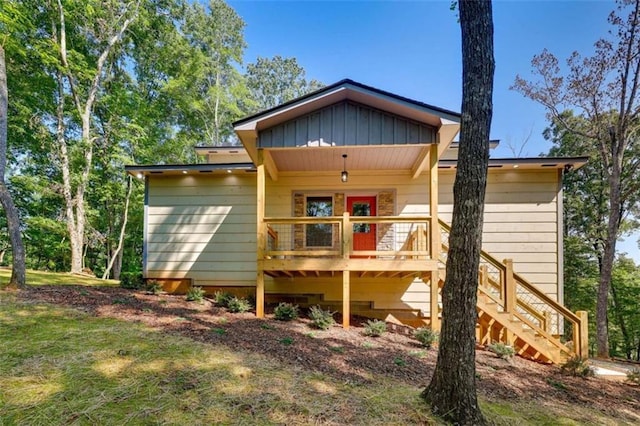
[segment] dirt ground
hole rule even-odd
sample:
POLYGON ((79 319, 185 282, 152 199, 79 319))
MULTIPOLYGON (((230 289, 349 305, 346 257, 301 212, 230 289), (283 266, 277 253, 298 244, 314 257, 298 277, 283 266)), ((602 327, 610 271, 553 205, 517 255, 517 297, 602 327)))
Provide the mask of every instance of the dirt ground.
MULTIPOLYGON (((326 331, 312 329, 309 320, 305 318, 290 322, 275 321, 270 314, 266 319, 257 319, 253 313, 233 314, 207 300, 200 304, 186 301, 184 296, 154 295, 113 287, 35 286, 19 293, 21 298, 69 306, 82 310, 92 315, 138 322, 165 332, 179 334, 199 341, 253 352, 276 358, 284 363, 326 373, 337 378, 358 383, 367 383, 373 376, 383 374, 419 386, 427 386, 434 369, 437 353, 436 349, 425 350, 413 339, 409 328, 388 326, 389 332, 378 338, 364 336, 360 319, 353 320, 355 324, 348 331, 336 326, 326 331)), ((640 387, 599 378, 580 378, 563 375, 558 367, 536 363, 516 357, 507 361, 482 348, 477 349, 478 391, 489 400, 515 400, 551 406, 562 403, 588 407, 627 421, 640 423, 640 387)), ((340 322, 339 313, 334 316, 340 322)))

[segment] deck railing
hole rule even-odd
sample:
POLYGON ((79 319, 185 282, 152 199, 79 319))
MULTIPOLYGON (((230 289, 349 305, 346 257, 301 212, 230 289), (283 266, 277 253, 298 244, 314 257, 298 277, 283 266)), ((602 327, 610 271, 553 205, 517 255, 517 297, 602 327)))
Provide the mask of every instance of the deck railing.
POLYGON ((430 259, 430 216, 351 216, 346 213, 342 216, 318 217, 268 217, 264 219, 268 235, 264 251, 266 258, 331 257, 363 257, 375 259, 430 259))
MULTIPOLYGON (((497 304, 499 310, 512 315, 537 334, 543 336, 552 344, 568 355, 576 355, 584 358, 588 357, 587 312, 581 311, 574 313, 547 295, 520 275, 514 272, 512 260, 506 259, 502 262, 482 250, 480 260, 479 291, 497 304), (565 336, 569 336, 574 342, 570 345, 565 343, 565 336)), ((441 262, 446 264, 446 255, 448 248, 448 238, 451 226, 440 220, 441 234, 441 240, 443 247, 441 262)))

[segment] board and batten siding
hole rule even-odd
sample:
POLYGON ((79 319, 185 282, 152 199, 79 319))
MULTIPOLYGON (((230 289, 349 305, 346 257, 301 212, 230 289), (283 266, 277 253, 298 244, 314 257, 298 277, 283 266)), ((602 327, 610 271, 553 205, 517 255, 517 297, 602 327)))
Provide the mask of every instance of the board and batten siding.
POLYGON ((192 278, 194 285, 231 285, 238 286, 255 285, 256 273, 256 176, 246 175, 182 176, 152 177, 148 180, 148 201, 146 223, 146 267, 145 276, 149 278, 192 278))
POLYGON ((324 108, 291 120, 259 132, 258 148, 288 148, 302 146, 329 146, 390 145, 414 143, 433 143, 436 138, 436 129, 425 124, 349 101, 345 101, 324 108))

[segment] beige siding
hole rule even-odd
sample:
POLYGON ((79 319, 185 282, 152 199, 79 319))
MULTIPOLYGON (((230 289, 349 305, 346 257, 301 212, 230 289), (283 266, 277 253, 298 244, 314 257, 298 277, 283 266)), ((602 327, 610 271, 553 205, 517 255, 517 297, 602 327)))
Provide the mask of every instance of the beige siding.
POLYGON ((154 278, 192 278, 195 285, 255 285, 256 269, 256 199, 255 175, 226 175, 222 176, 189 176, 151 177, 149 181, 146 225, 147 236, 146 240, 147 254, 146 276, 154 278))
MULTIPOLYGON (((255 285, 256 269, 256 201, 255 176, 150 178, 149 205, 147 220, 148 277, 194 278, 196 285, 255 285)), ((515 270, 555 298, 558 294, 557 174, 555 170, 530 171, 504 171, 490 170, 484 228, 484 249, 500 260, 510 258, 514 260, 515 270)), ((280 173, 278 181, 267 179, 266 196, 266 216, 293 216, 294 193, 317 194, 376 195, 383 191, 393 192, 395 215, 429 214, 428 177, 426 173, 414 180, 407 173, 371 172, 351 172, 348 184, 341 183, 337 172, 310 175, 301 173, 280 173)), ((352 277, 352 301, 371 302, 375 309, 417 309, 429 311, 429 286, 419 279, 377 279, 352 277)), ((322 294, 326 301, 341 301, 341 282, 339 278, 314 278, 274 279, 266 277, 267 293, 308 294, 322 294)), ((440 173, 440 217, 451 223, 453 171, 440 173)), ((343 211, 334 211, 334 215, 341 215, 343 211)))
MULTIPOLYGON (((558 177, 556 170, 490 170, 487 187, 483 234, 483 249, 500 260, 513 258, 515 271, 519 273, 552 297, 558 298, 558 276, 557 272, 558 252, 558 206, 557 202, 558 190, 558 177)), ((440 200, 439 213, 442 219, 450 224, 452 211, 454 171, 440 173, 440 200)))

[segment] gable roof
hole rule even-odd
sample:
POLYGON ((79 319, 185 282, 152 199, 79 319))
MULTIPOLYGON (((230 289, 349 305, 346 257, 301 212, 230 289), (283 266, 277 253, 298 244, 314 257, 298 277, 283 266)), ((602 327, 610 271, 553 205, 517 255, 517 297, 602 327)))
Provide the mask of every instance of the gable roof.
POLYGON ((431 105, 401 96, 359 83, 349 79, 345 79, 338 82, 278 106, 242 119, 233 123, 235 131, 253 161, 257 162, 257 143, 259 132, 338 103, 348 101, 405 118, 414 122, 424 124, 436 130, 438 134, 436 140, 440 154, 447 148, 459 130, 461 114, 453 111, 431 105))
MULTIPOLYGON (((461 114, 456 112, 421 102, 354 81, 350 79, 344 79, 303 96, 269 109, 241 119, 233 123, 234 128, 241 127, 254 121, 259 121, 279 113, 283 113, 295 107, 300 107, 308 103, 314 102, 315 109, 346 99, 354 100, 387 111, 407 116, 406 112, 410 109, 416 110, 415 114, 409 114, 408 118, 417 119, 417 121, 424 121, 411 116, 421 113, 435 116, 455 122, 459 122, 461 114), (322 101, 319 106, 317 101, 322 101), (405 112, 404 114, 398 110, 405 112)), ((428 123, 436 126, 440 123, 428 123)))

